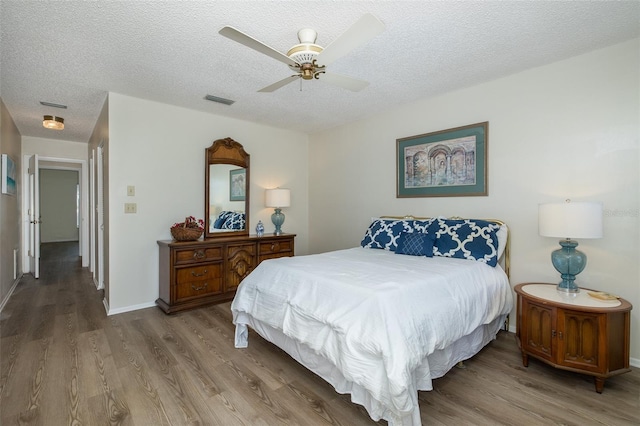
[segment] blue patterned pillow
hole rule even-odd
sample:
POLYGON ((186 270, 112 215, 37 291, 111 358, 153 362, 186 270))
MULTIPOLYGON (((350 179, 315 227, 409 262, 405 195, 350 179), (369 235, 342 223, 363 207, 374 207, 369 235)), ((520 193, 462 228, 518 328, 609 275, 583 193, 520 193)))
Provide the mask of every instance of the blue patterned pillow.
POLYGON ((402 232, 398 239, 396 254, 403 254, 417 256, 422 256, 433 257, 433 249, 436 235, 419 232, 410 232, 412 233, 402 232))
POLYGON ((413 221, 413 228, 415 232, 426 233, 433 233, 437 227, 436 219, 428 219, 426 220, 417 220, 413 221), (434 222, 436 226, 434 230, 434 222))
POLYGON ((413 220, 389 219, 376 219, 371 224, 367 230, 363 239, 361 242, 361 246, 367 248, 386 249, 384 250, 396 251, 397 247, 397 240, 402 232, 413 232, 413 220))
POLYGON ((223 225, 222 224, 222 229, 240 230, 245 228, 245 215, 242 213, 238 213, 232 212, 226 219, 223 225))
POLYGON ((221 212, 220 212, 216 219, 215 219, 213 227, 216 229, 222 229, 223 226, 228 217, 234 213, 231 211, 223 211, 221 212))
POLYGON ((460 258, 479 261, 494 267, 497 265, 498 257, 498 244, 497 231, 501 226, 487 221, 470 219, 462 220, 438 219, 436 223, 438 225, 435 231, 436 239, 434 255, 446 257, 460 258))

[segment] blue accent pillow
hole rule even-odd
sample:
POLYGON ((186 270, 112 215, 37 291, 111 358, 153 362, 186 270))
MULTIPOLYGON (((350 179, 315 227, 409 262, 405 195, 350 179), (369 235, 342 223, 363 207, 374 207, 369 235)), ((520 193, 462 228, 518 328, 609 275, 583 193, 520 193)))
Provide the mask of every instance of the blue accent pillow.
POLYGON ((413 228, 415 232, 426 233, 434 233, 437 228, 437 224, 436 219, 429 219, 425 220, 417 220, 413 221, 413 228))
POLYGON ((402 232, 413 232, 413 220, 389 219, 376 219, 371 224, 367 230, 363 239, 361 242, 361 246, 367 248, 386 249, 384 250, 396 251, 397 247, 397 240, 402 232))
POLYGON ((213 227, 216 229, 222 229, 222 228, 224 224, 227 219, 233 212, 229 211, 224 211, 220 212, 216 219, 215 219, 213 227))
POLYGON ((232 212, 226 219, 223 225, 222 224, 222 229, 240 230, 245 228, 245 215, 242 213, 238 213, 232 212))
POLYGON ((436 241, 433 255, 447 257, 460 258, 478 261, 489 265, 495 267, 498 261, 498 245, 497 232, 500 227, 500 225, 485 221, 469 219, 463 220, 437 219, 437 228, 435 231, 436 241))
POLYGON ((419 232, 410 232, 412 233, 402 232, 398 239, 396 254, 403 254, 417 256, 423 256, 432 257, 435 239, 435 235, 419 232))

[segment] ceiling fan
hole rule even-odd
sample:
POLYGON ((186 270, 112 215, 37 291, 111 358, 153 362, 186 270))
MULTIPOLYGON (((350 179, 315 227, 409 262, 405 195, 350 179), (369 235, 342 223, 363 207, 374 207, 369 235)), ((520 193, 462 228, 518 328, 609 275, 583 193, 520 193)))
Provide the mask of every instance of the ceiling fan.
POLYGON ((359 91, 365 88, 369 83, 362 80, 343 75, 326 72, 326 67, 352 50, 384 31, 385 27, 383 23, 371 14, 365 14, 341 35, 325 48, 315 44, 317 33, 311 29, 303 29, 298 32, 299 44, 294 45, 285 55, 277 50, 230 26, 223 27, 218 33, 228 38, 284 63, 296 73, 262 89, 258 92, 272 92, 300 78, 305 80, 320 79, 330 84, 353 91, 359 91))

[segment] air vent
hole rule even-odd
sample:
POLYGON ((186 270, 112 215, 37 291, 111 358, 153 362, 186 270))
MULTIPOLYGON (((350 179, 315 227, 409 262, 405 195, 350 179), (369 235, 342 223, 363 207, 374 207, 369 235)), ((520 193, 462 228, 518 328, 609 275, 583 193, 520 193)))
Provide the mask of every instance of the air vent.
POLYGON ((234 103, 235 101, 219 97, 211 95, 206 95, 204 99, 214 102, 223 104, 228 105, 230 105, 234 103))
POLYGON ((40 101, 40 104, 44 106, 59 108, 63 109, 67 109, 67 107, 68 106, 64 105, 53 103, 42 101, 40 101))

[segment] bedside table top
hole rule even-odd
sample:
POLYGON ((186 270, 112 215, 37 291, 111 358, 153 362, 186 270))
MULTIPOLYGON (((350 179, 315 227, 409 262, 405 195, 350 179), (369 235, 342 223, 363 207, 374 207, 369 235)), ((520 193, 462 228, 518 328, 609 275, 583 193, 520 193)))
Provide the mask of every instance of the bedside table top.
POLYGON ((556 284, 530 283, 520 284, 521 291, 535 297, 548 300, 552 302, 583 307, 604 308, 611 308, 618 307, 623 304, 620 299, 607 301, 594 298, 588 295, 589 290, 581 288, 580 293, 563 293, 556 290, 556 284))

